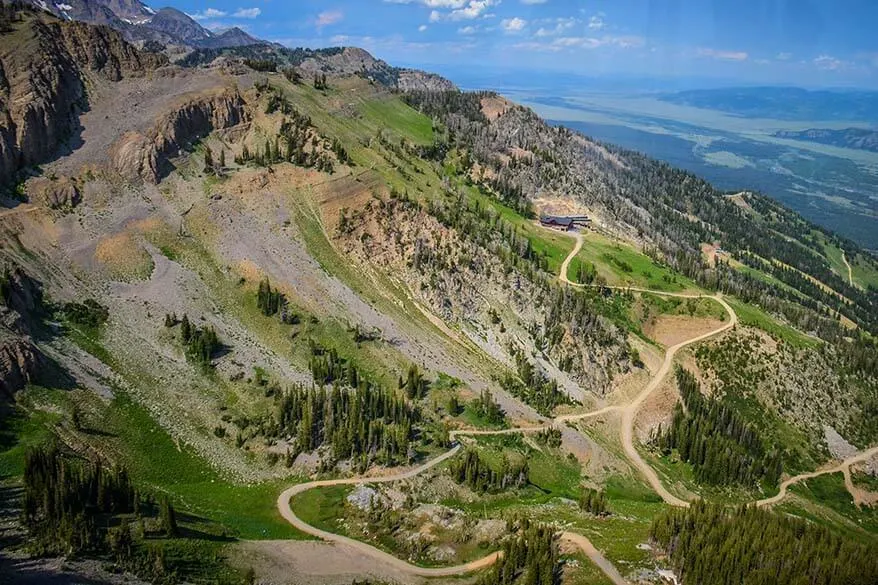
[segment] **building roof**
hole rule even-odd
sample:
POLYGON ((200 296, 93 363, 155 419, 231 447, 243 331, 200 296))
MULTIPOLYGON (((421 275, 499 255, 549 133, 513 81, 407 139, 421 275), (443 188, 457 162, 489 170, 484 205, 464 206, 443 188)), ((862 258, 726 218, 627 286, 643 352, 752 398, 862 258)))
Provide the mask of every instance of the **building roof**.
POLYGON ((570 226, 574 224, 574 219, 569 217, 547 216, 541 216, 540 221, 545 224, 557 225, 564 226, 570 226))

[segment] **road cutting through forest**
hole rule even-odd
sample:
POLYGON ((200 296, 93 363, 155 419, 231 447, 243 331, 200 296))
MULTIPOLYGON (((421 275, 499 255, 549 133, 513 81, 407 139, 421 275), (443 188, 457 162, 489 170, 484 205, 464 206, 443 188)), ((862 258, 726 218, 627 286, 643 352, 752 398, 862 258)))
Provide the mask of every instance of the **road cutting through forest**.
MULTIPOLYGON (((676 354, 685 347, 703 341, 733 328, 738 322, 737 314, 721 295, 674 293, 631 287, 603 286, 602 288, 652 294, 661 296, 692 299, 706 298, 718 302, 727 312, 729 319, 721 327, 667 348, 662 364, 641 392, 629 404, 610 406, 585 413, 560 415, 546 424, 495 430, 457 429, 450 432, 453 448, 418 467, 396 474, 371 477, 365 476, 314 481, 295 485, 281 492, 276 503, 281 516, 300 531, 327 541, 347 545, 367 554, 395 569, 416 577, 444 577, 464 574, 491 566, 502 554, 497 552, 466 564, 447 567, 422 567, 407 562, 364 542, 316 528, 299 518, 292 510, 291 498, 309 490, 322 487, 396 482, 413 478, 455 456, 461 450, 458 437, 519 434, 538 432, 565 424, 618 411, 622 414, 620 437, 626 456, 666 504, 679 507, 689 507, 689 502, 678 497, 665 488, 654 469, 641 457, 634 445, 634 427, 636 416, 642 404, 660 385, 670 371, 676 354)), ((824 474, 840 472, 850 465, 864 461, 878 454, 878 446, 850 457, 837 466, 791 477, 783 482, 777 495, 757 501, 756 506, 767 506, 779 502, 786 496, 788 487, 798 482, 824 474)), ((562 532, 561 538, 575 545, 617 585, 623 585, 627 583, 611 562, 602 555, 586 537, 578 533, 562 532)), ((576 244, 561 265, 559 280, 570 286, 583 288, 596 286, 570 282, 567 273, 570 263, 582 249, 585 241, 580 233, 574 232, 576 244)))

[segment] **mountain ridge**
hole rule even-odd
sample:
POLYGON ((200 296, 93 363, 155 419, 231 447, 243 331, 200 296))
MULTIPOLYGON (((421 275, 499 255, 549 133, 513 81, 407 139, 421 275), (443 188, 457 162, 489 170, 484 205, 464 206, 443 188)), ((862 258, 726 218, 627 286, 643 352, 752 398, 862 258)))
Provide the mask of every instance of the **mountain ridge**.
MULTIPOLYGON (((5 499, 10 526, 47 559, 2 546, 0 565, 14 580, 29 573, 92 582, 251 583, 349 582, 353 575, 417 584, 392 566, 441 575, 485 556, 496 563, 476 580, 509 574, 511 583, 591 580, 596 569, 585 561, 559 562, 557 526, 615 581, 661 582, 678 560, 651 546, 673 507, 700 498, 735 503, 784 501, 784 512, 761 515, 790 529, 771 544, 778 555, 796 546, 795 532, 816 515, 867 581, 877 573, 873 513, 848 504, 842 472, 861 482, 878 436, 878 350, 875 344, 878 264, 855 245, 813 225, 759 193, 723 193, 695 175, 541 120, 533 111, 491 92, 471 93, 394 67, 358 49, 197 49, 191 63, 170 64, 163 54, 135 49, 118 31, 29 12, 13 17, 0 37, 0 61, 20 106, 26 89, 52 74, 35 115, 15 117, 5 133, 45 144, 27 167, 6 192, 20 199, 0 214, 0 307, 0 472, 26 487, 5 499), (303 538, 285 519, 298 518, 313 533, 400 561, 388 563, 303 538), (588 227, 575 234, 548 229, 539 214, 589 216, 588 227), (21 41, 46 28, 55 34, 38 34, 44 54, 21 41), (52 510, 53 494, 65 495, 74 508, 52 510)), ((726 574, 740 568, 735 559, 717 559, 726 574)))
POLYGON ((833 146, 878 152, 878 131, 864 128, 829 129, 814 128, 798 131, 787 130, 775 132, 774 137, 810 141, 833 146))

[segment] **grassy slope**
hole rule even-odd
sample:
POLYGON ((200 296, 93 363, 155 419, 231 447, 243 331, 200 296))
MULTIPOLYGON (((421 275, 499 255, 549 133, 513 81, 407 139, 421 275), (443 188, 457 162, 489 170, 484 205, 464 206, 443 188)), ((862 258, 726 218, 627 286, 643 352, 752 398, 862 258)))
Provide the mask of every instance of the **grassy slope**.
MULTIPOLYGON (((241 538, 302 538, 276 514, 273 501, 282 484, 270 482, 252 486, 237 486, 226 483, 196 455, 179 449, 143 408, 121 395, 108 408, 106 418, 115 442, 138 479, 171 494, 184 510, 216 522, 241 538)), ((433 141, 431 120, 410 109, 396 97, 382 95, 377 101, 347 87, 334 88, 325 95, 306 86, 286 88, 296 105, 308 113, 324 134, 341 139, 358 166, 356 173, 368 168, 394 187, 427 197, 442 179, 430 164, 416 159, 404 162, 410 179, 403 178, 377 150, 362 145, 380 130, 421 145, 433 141), (326 103, 343 97, 354 102, 362 115, 353 119, 327 110, 326 103)), ((580 480, 578 468, 557 454, 529 451, 534 488, 525 499, 517 496, 494 499, 490 507, 478 506, 478 512, 516 510, 541 516, 548 520, 566 519, 585 533, 615 562, 644 564, 649 556, 635 545, 645 541, 650 519, 664 506, 636 480, 619 476, 608 479, 606 489, 614 515, 607 519, 596 519, 564 506, 533 507, 562 497, 575 498, 580 480)), ((332 273, 381 309, 402 318, 409 327, 436 330, 412 305, 408 296, 388 281, 381 281, 378 294, 374 282, 352 267, 331 244, 313 199, 306 193, 295 193, 292 198, 298 202, 295 218, 310 252, 332 273)), ((626 244, 616 243, 597 233, 589 232, 579 260, 593 263, 611 284, 628 284, 670 291, 696 288, 693 283, 663 267, 626 244)), ((201 253, 173 246, 163 249, 189 263, 212 269, 204 276, 225 309, 257 331, 260 338, 300 364, 305 357, 300 346, 290 345, 289 334, 276 320, 262 318, 252 305, 252 289, 234 287, 201 253)), ((471 194, 491 206, 520 229, 549 260, 550 270, 557 270, 573 245, 572 238, 543 229, 472 187, 471 194)), ((30 419, 12 423, 17 440, 1 438, 0 473, 20 474, 22 446, 44 440, 58 416, 38 412, 30 419)), ((294 503, 302 514, 329 528, 345 491, 334 492, 309 491, 294 503)), ((780 323, 757 309, 734 300, 735 308, 744 323, 757 326, 796 345, 811 345, 818 342, 780 323)), ((387 355, 367 354, 362 365, 374 364, 374 374, 383 379, 401 362, 387 355)), ((344 336, 342 323, 323 323, 309 333, 318 338, 338 340, 344 336)), ((343 352, 355 350, 342 342, 343 352)))
POLYGON ((818 347, 822 342, 818 339, 807 335, 788 325, 781 323, 776 319, 755 306, 744 303, 736 299, 726 299, 738 315, 740 324, 751 326, 763 330, 775 337, 782 339, 795 347, 818 347))
POLYGON ((798 509, 802 515, 818 522, 848 533, 858 539, 869 538, 878 543, 878 509, 866 507, 859 509, 854 505, 852 498, 844 486, 844 480, 841 472, 816 477, 791 486, 790 491, 799 497, 783 507, 790 509, 798 509))
MULTIPOLYGON (((631 286, 669 292, 694 291, 701 290, 694 282, 664 266, 659 265, 646 255, 636 250, 628 244, 611 239, 597 232, 588 231, 584 233, 585 243, 578 257, 595 265, 598 269, 598 274, 604 277, 610 285, 631 286)), ((572 269, 567 277, 576 275, 572 269)))

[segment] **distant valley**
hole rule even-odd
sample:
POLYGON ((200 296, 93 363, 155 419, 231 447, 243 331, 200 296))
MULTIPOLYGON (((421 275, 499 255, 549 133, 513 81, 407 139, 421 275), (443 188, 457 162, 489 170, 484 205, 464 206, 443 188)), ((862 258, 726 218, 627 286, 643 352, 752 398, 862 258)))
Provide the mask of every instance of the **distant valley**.
MULTIPOLYGON (((572 93, 564 97, 548 97, 544 91, 519 90, 512 92, 514 97, 554 123, 580 131, 599 140, 642 152, 705 177, 723 190, 757 190, 776 199, 814 222, 824 226, 870 249, 878 249, 878 155, 874 151, 874 132, 853 126, 866 124, 864 110, 852 109, 852 115, 863 115, 865 120, 840 122, 832 110, 815 110, 814 97, 806 97, 799 114, 825 111, 824 119, 792 120, 789 115, 784 118, 748 117, 748 113, 766 115, 777 112, 764 103, 739 108, 732 113, 731 99, 708 102, 705 96, 719 92, 681 92, 672 95, 624 93, 572 93), (695 106, 712 104, 714 109, 695 106), (820 126, 823 130, 808 130, 820 126)), ((856 94, 860 103, 870 94, 856 94)), ((855 98, 841 94, 845 103, 855 98)))

